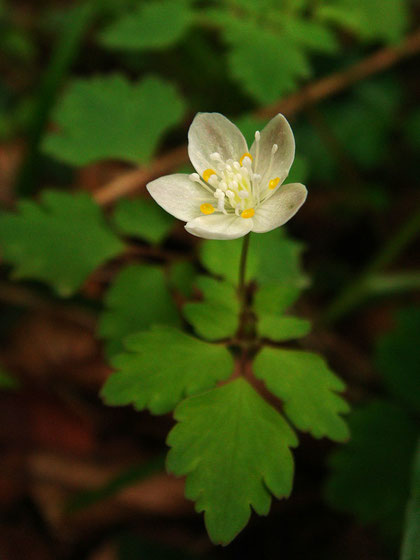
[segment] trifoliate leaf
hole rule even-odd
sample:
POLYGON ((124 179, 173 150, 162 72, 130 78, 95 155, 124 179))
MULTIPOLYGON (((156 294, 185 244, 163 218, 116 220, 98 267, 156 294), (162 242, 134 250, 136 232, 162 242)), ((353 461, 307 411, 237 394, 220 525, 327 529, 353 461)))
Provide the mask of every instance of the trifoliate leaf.
POLYGON ((260 515, 268 514, 271 501, 270 493, 279 498, 288 496, 291 492, 293 473, 293 459, 289 447, 297 445, 296 436, 280 414, 263 400, 244 379, 240 378, 223 386, 185 400, 175 409, 175 417, 178 423, 169 434, 167 442, 172 448, 169 453, 167 462, 168 470, 178 476, 186 476, 186 497, 196 501, 196 511, 205 511, 205 523, 211 540, 216 544, 227 544, 246 526, 251 514, 251 507, 260 515))
POLYGON ((176 43, 186 31, 191 22, 193 14, 186 0, 160 0, 141 5, 136 10, 124 15, 112 23, 100 36, 100 42, 106 47, 111 49, 126 50, 161 49, 176 43))
POLYGON ((349 407, 345 401, 335 393, 344 391, 345 385, 328 367, 324 360, 316 354, 300 351, 275 349, 266 347, 257 355, 253 367, 256 377, 263 380, 270 392, 284 401, 284 412, 297 428, 303 431, 307 431, 317 438, 325 436, 335 441, 345 441, 350 435, 346 424, 339 414, 349 412, 349 407))
POLYGON ((417 430, 415 424, 404 410, 394 404, 383 401, 375 401, 353 411, 348 419, 352 436, 348 444, 340 448, 332 454, 329 461, 332 471, 326 487, 326 495, 330 504, 338 510, 356 515, 364 523, 376 523, 388 537, 398 537, 401 530, 405 505, 408 498, 411 464, 416 444, 417 430))
POLYGON ((261 337, 273 340, 278 342, 290 340, 306 336, 310 331, 311 327, 311 323, 307 320, 296 317, 288 316, 281 316, 270 314, 263 314, 258 317, 257 328, 258 332, 261 337))
POLYGON ((113 220, 114 225, 122 234, 138 238, 143 239, 153 244, 161 243, 168 235, 173 225, 174 221, 172 217, 155 203, 147 199, 138 199, 134 200, 120 199, 117 204, 114 211, 113 220))
MULTIPOLYGON (((251 235, 247 264, 247 280, 257 279, 259 283, 287 283, 303 285, 303 277, 300 267, 300 258, 302 250, 302 245, 286 236, 280 228, 261 235, 257 234, 251 235)), ((208 271, 237 285, 238 281, 238 273, 243 239, 231 240, 227 245, 222 241, 214 240, 206 241, 201 245, 200 259, 203 265, 208 271)))
POLYGON ((178 326, 180 322, 177 310, 168 290, 162 268, 158 266, 146 265, 132 265, 122 270, 115 279, 108 291, 104 300, 106 308, 100 319, 98 331, 99 335, 106 340, 109 355, 113 355, 121 351, 123 347, 123 339, 129 335, 148 328, 154 324, 161 324, 178 326))
POLYGON ((17 212, 5 212, 0 214, 0 245, 3 259, 14 266, 13 275, 17 279, 28 278, 45 282, 51 286, 62 296, 69 296, 79 288, 88 275, 107 260, 115 256, 123 250, 123 245, 107 226, 100 209, 86 193, 71 194, 52 191, 43 191, 40 203, 27 200, 20 201, 17 206, 17 212))
POLYGON ((406 509, 404 535, 401 551, 401 560, 414 560, 418 559, 418 555, 420 548, 420 440, 418 440, 417 448, 413 460, 411 481, 410 496, 406 509))
POLYGON ((388 389, 396 396, 405 402, 416 411, 420 412, 420 394, 419 375, 420 353, 419 335, 420 331, 420 307, 414 307, 401 310, 397 315, 395 329, 381 336, 377 341, 375 355, 375 362, 378 370, 383 376, 388 389))
POLYGON ((220 281, 206 276, 201 276, 196 281, 197 286, 202 293, 204 301, 200 302, 188 303, 183 306, 183 313, 188 322, 193 326, 197 334, 208 340, 215 340, 227 338, 233 336, 238 328, 240 305, 236 290, 229 283, 220 281))
POLYGON ((298 79, 309 76, 310 68, 304 50, 296 43, 291 41, 286 34, 276 34, 250 21, 236 19, 232 19, 225 28, 224 33, 225 39, 231 46, 231 50, 227 57, 233 76, 256 101, 263 103, 271 103, 297 87, 298 79))
POLYGON ((114 358, 112 364, 118 371, 109 377, 102 390, 102 396, 108 405, 124 405, 132 403, 138 411, 148 408, 153 414, 163 414, 169 412, 185 397, 214 387, 217 381, 227 379, 233 372, 233 359, 226 347, 219 345, 213 345, 199 340, 171 327, 156 327, 149 331, 136 333, 125 340, 125 352, 114 358))
POLYGON ((46 136, 43 146, 45 153, 72 165, 82 166, 100 160, 112 158, 137 163, 146 163, 153 154, 164 133, 179 122, 184 112, 184 104, 173 86, 169 83, 157 77, 148 77, 137 83, 131 83, 121 75, 74 80, 54 111, 53 120, 59 128, 59 132, 51 132, 46 136))

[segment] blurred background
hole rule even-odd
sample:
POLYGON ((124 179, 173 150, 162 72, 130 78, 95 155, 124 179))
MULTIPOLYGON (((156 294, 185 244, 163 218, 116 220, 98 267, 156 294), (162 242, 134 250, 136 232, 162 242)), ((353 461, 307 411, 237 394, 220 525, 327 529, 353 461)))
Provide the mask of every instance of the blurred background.
POLYGON ((0 559, 5 560, 93 560, 258 558, 368 560, 419 559, 420 462, 416 453, 420 406, 420 263, 419 254, 420 208, 418 159, 420 150, 419 66, 420 56, 420 5, 414 0, 104 0, 95 2, 0 0, 0 448, 0 559), (287 231, 299 244, 299 262, 307 287, 296 309, 315 324, 305 346, 322 353, 346 382, 352 440, 343 446, 300 436, 294 492, 289 500, 275 501, 268 518, 257 518, 226 548, 211 546, 200 517, 183 497, 183 481, 164 474, 165 439, 173 418, 104 406, 98 394, 111 369, 108 363, 124 335, 158 321, 172 322, 176 305, 195 297, 192 286, 199 270, 200 243, 146 197, 145 183, 163 174, 189 170, 185 144, 189 124, 197 111, 219 111, 235 121, 249 138, 280 110, 289 119, 296 137, 297 153, 289 181, 307 184, 310 197, 287 231), (130 265, 139 265, 138 274, 119 276, 130 265))

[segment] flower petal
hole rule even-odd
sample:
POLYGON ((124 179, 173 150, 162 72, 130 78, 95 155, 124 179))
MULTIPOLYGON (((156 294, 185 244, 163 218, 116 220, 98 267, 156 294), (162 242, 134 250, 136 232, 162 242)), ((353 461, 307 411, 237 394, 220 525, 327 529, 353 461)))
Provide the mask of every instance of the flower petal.
POLYGON ((297 183, 291 183, 283 186, 272 196, 263 203, 256 211, 253 221, 254 222, 252 230, 257 233, 265 233, 285 224, 296 213, 306 200, 307 190, 304 185, 297 183))
POLYGON ((287 176, 294 159, 295 153, 295 143, 293 133, 289 124, 285 117, 279 113, 272 119, 269 122, 260 133, 259 151, 257 159, 257 143, 255 140, 252 146, 250 152, 253 157, 254 165, 254 172, 261 175, 260 186, 263 194, 268 187, 268 184, 271 179, 280 178, 279 184, 283 183, 287 176), (274 144, 277 144, 278 149, 272 157, 272 150, 274 144), (271 156, 273 159, 270 170, 270 164, 271 156))
POLYGON ((253 219, 246 219, 233 215, 227 215, 219 213, 206 216, 201 216, 189 222, 185 225, 185 229, 190 233, 195 236, 207 239, 229 240, 238 238, 247 234, 253 227, 253 219))
POLYGON ((219 153, 223 161, 230 159, 238 161, 243 154, 249 151, 245 139, 240 131, 234 124, 221 114, 217 113, 198 113, 191 124, 188 134, 188 149, 189 157, 197 172, 201 175, 207 169, 211 169, 215 167, 215 161, 210 158, 210 155, 216 152, 219 153))
POLYGON ((215 198, 198 183, 191 180, 187 174, 174 174, 161 177, 147 184, 147 189, 156 202, 165 210, 177 218, 186 222, 202 215, 200 211, 200 204, 207 203, 215 204, 215 198))

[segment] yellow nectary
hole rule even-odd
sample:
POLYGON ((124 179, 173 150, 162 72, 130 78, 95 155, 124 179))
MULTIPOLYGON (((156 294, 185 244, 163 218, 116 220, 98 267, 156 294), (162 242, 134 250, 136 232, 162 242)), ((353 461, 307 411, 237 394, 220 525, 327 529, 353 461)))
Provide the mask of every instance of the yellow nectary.
POLYGON ((208 215, 212 214, 215 210, 215 209, 212 204, 208 203, 204 203, 200 205, 200 210, 203 214, 208 215))
POLYGON ((243 218, 251 218, 255 215, 255 211, 254 208, 250 208, 248 209, 244 209, 246 210, 242 211, 241 216, 243 218))

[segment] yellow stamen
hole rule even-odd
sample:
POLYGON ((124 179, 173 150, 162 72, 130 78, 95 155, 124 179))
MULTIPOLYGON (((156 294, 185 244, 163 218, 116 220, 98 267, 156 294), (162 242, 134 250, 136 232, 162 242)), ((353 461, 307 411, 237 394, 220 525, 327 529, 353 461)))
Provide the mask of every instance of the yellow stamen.
POLYGON ((244 153, 241 157, 239 161, 239 162, 242 166, 244 158, 247 157, 252 161, 253 159, 252 155, 249 153, 244 153))
POLYGON ((248 218, 252 218, 255 214, 255 210, 252 208, 248 208, 250 209, 246 209, 241 213, 241 217, 246 219, 248 218))
POLYGON ((206 169, 203 173, 202 176, 204 180, 205 181, 207 182, 212 175, 216 175, 216 172, 212 169, 208 168, 210 169, 206 169))
POLYGON ((280 178, 278 177, 275 178, 269 181, 269 188, 272 190, 276 188, 280 181, 280 178))
POLYGON ((212 214, 215 210, 215 209, 212 204, 208 203, 204 203, 200 205, 200 210, 203 214, 208 215, 212 214))

